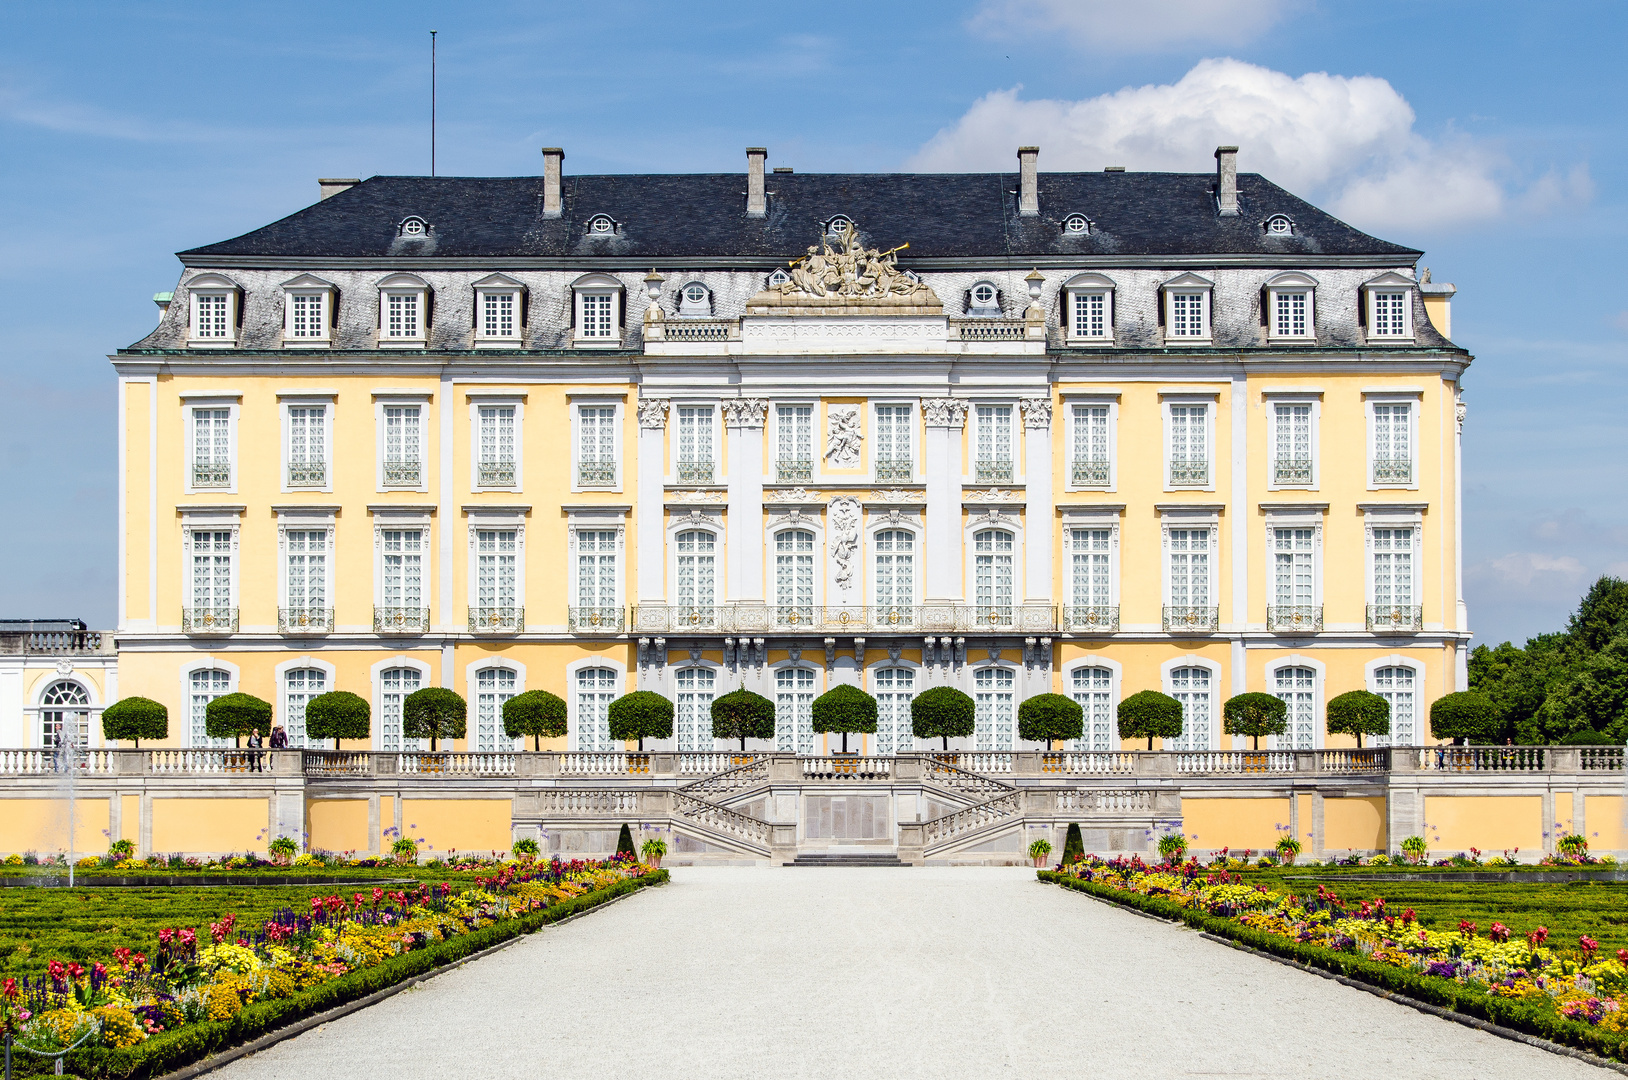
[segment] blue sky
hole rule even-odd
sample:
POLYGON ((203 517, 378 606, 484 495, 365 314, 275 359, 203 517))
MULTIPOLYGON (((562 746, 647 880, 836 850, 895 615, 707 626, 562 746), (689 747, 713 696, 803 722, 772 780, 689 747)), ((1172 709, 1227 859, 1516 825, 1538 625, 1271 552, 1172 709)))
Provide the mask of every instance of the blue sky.
POLYGON ((1285 0, 1110 0, 967 0, 926 4, 331 4, 168 3, 10 5, 0 49, 0 202, 10 219, 0 233, 0 475, 10 511, 0 522, 0 617, 78 617, 109 627, 115 615, 115 381, 105 355, 141 337, 156 320, 151 294, 174 287, 177 250, 243 233, 316 200, 315 178, 428 171, 428 30, 440 30, 440 170, 444 174, 536 174, 541 145, 565 146, 567 172, 742 171, 746 145, 768 145, 771 163, 809 171, 1009 168, 1018 143, 1039 143, 1042 168, 1210 169, 1216 143, 1240 143, 1240 168, 1263 173, 1382 237, 1425 249, 1436 280, 1455 282, 1454 336, 1478 357, 1466 380, 1466 588, 1478 640, 1496 642, 1559 627, 1587 583, 1603 571, 1628 576, 1628 508, 1624 507, 1628 297, 1617 280, 1626 226, 1623 50, 1628 8, 1614 3, 1377 5, 1285 0))

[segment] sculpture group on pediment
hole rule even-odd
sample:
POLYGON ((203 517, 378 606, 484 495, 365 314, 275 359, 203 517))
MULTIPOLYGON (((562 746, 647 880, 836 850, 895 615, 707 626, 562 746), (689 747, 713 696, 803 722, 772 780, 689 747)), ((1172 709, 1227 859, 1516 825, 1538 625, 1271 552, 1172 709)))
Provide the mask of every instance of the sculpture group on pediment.
POLYGON ((907 243, 885 251, 864 248, 859 244, 857 227, 851 226, 840 236, 838 248, 832 248, 827 238, 807 248, 807 254, 789 264, 789 278, 777 287, 783 296, 803 296, 847 298, 875 298, 891 296, 908 296, 923 287, 919 281, 896 266, 897 252, 907 248, 907 243))

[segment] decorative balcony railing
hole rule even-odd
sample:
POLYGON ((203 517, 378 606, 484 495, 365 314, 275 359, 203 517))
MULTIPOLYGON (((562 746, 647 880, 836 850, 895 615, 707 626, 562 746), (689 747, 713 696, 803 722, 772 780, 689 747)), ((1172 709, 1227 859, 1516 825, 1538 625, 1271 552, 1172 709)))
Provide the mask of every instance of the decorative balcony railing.
POLYGON ((1369 604, 1367 608, 1366 626, 1369 631, 1419 631, 1423 629, 1422 614, 1422 605, 1377 605, 1369 604))
POLYGON ((609 487, 614 486, 616 474, 616 466, 614 461, 579 461, 577 467, 577 487, 609 487))
POLYGON ((624 609, 619 606, 573 606, 568 609, 569 630, 574 633, 597 634, 621 633, 624 629, 624 609))
POLYGON ((1057 630, 1056 608, 1051 605, 1008 605, 986 606, 959 604, 907 605, 724 605, 710 606, 642 604, 633 608, 631 626, 635 633, 680 633, 687 631, 726 633, 819 633, 842 634, 872 631, 909 631, 932 632, 1021 630, 1039 633, 1057 630))
POLYGON ((468 626, 470 634, 518 633, 525 629, 525 610, 523 606, 470 606, 468 610, 468 626))
POLYGON ((1020 341, 1026 339, 1027 329, 1025 322, 999 319, 986 319, 964 320, 955 319, 950 321, 951 340, 958 339, 964 341, 1020 341))
POLYGON ((330 633, 334 627, 334 609, 315 607, 278 607, 278 632, 286 634, 330 633))
POLYGON ((230 486, 231 468, 229 462, 194 462, 192 469, 192 487, 197 488, 224 488, 230 486))
MULTIPOLYGON (((56 630, 52 631, 31 631, 21 637, 21 651, 30 654, 53 654, 100 653, 102 649, 103 632, 84 630, 56 630)), ((113 641, 109 638, 110 648, 113 641)))
POLYGON ((517 467, 513 461, 480 461, 478 465, 478 482, 480 487, 514 487, 517 467))
POLYGON ((386 459, 383 468, 383 482, 386 487, 416 487, 421 485, 423 473, 422 464, 418 460, 396 459, 386 459))
POLYGON ((321 487, 326 483, 327 477, 326 463, 322 462, 290 462, 287 466, 287 483, 289 487, 321 487))
POLYGON ((1373 484, 1411 484, 1413 479, 1413 465, 1410 458, 1375 458, 1373 462, 1373 484))
POLYGON ((238 607, 228 607, 208 606, 182 608, 182 632, 192 634, 215 634, 236 633, 238 629, 238 607))
POLYGON ((1298 633, 1314 633, 1321 632, 1323 628, 1322 605, 1269 605, 1267 611, 1268 628, 1275 632, 1298 633))
POLYGON ((1184 461, 1172 460, 1169 465, 1169 485, 1173 487, 1188 486, 1206 486, 1209 482, 1209 463, 1205 461, 1184 461))
POLYGON ((373 628, 375 633, 419 633, 428 631, 430 623, 430 609, 421 607, 375 606, 374 611, 373 628))
POLYGON ((739 320, 718 319, 668 319, 661 321, 659 335, 651 333, 651 328, 647 328, 646 337, 651 340, 684 341, 698 342, 713 341, 719 342, 739 339, 739 320))
POLYGON ((1312 461, 1308 458, 1279 458, 1273 462, 1273 483, 1280 485, 1308 485, 1312 483, 1312 461))
POLYGON ((714 476, 714 463, 710 460, 681 460, 677 461, 677 479, 679 483, 712 484, 714 476))
POLYGON ((1104 460, 1075 459, 1072 463, 1071 474, 1073 487, 1107 487, 1110 482, 1110 461, 1104 460))
POLYGON ((1168 632, 1213 632, 1219 629, 1218 607, 1201 605, 1164 605, 1163 610, 1162 628, 1168 632))
POLYGON ((776 463, 776 476, 778 482, 809 481, 812 476, 812 460, 804 458, 779 458, 776 463))
POLYGON ((1113 633, 1119 630, 1119 606, 1085 605, 1075 605, 1062 607, 1062 630, 1086 633, 1113 633))
POLYGON ((876 458, 875 463, 875 477, 876 481, 908 482, 914 478, 914 460, 908 457, 901 458, 876 458))
POLYGON ((978 459, 975 463, 974 478, 977 483, 1012 483, 1014 474, 1013 463, 1010 459, 978 459))

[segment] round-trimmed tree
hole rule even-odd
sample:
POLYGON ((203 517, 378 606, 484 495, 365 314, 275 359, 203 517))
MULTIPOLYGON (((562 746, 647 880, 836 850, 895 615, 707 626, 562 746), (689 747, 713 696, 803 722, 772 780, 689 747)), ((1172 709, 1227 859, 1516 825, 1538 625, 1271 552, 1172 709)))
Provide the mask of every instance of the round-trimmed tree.
POLYGON ((674 706, 672 701, 660 694, 652 691, 633 691, 612 701, 607 712, 609 734, 613 740, 637 740, 642 751, 644 738, 670 738, 673 732, 674 706))
POLYGON ((205 733, 212 738, 232 738, 237 746, 242 736, 257 728, 264 732, 269 732, 273 713, 272 704, 246 693, 234 692, 214 699, 206 705, 205 720, 205 733))
POLYGON ((1079 739, 1083 733, 1083 709, 1079 703, 1064 695, 1053 693, 1044 693, 1024 700, 1018 708, 1018 733, 1021 740, 1046 742, 1049 750, 1051 742, 1058 740, 1079 739))
POLYGON ((1224 733, 1253 737, 1253 749, 1259 750, 1259 737, 1284 734, 1287 730, 1287 704, 1278 697, 1260 692, 1247 692, 1230 697, 1223 705, 1224 733))
POLYGON ((534 737, 534 750, 540 750, 540 737, 564 737, 568 732, 568 711, 566 702, 557 695, 541 690, 530 690, 514 696, 502 704, 502 715, 505 733, 510 738, 534 737))
POLYGON ((1390 731, 1391 713, 1390 702, 1381 695, 1365 690, 1353 690, 1339 695, 1328 702, 1326 728, 1329 733, 1354 735, 1360 750, 1364 735, 1388 735, 1390 731))
POLYGON ((442 687, 424 687, 407 696, 402 705, 403 734, 405 738, 421 739, 428 738, 431 742, 431 752, 436 752, 438 740, 463 738, 466 734, 467 705, 464 698, 451 689, 442 687))
POLYGON ((812 704, 812 730, 819 733, 840 733, 842 737, 842 753, 847 754, 847 739, 849 734, 874 734, 877 729, 878 706, 875 698, 858 687, 841 683, 821 695, 812 704))
POLYGON ((1153 750, 1153 738, 1175 738, 1181 735, 1183 728, 1182 706, 1175 698, 1157 691, 1145 690, 1123 700, 1118 707, 1118 733, 1121 738, 1147 738, 1147 750, 1153 750))
POLYGON ((102 718, 105 738, 111 740, 133 740, 137 749, 141 738, 160 739, 166 738, 168 729, 167 708, 161 703, 144 697, 135 696, 122 699, 105 709, 102 718))
POLYGON ((775 705, 769 698, 744 689, 739 689, 715 698, 711 706, 712 732, 715 739, 738 740, 743 753, 747 738, 771 740, 775 737, 775 705))
POLYGON ((1462 739, 1472 742, 1486 742, 1492 740, 1498 731, 1499 723, 1497 707, 1488 695, 1475 691, 1462 691, 1444 695, 1433 702, 1430 709, 1431 736, 1438 739, 1462 739))
POLYGON ((930 739, 937 736, 943 740, 943 748, 947 750, 948 737, 962 738, 973 735, 976 729, 976 704, 970 696, 952 687, 933 687, 915 696, 911 703, 912 731, 916 738, 930 739))
POLYGON ((340 749, 340 739, 367 740, 370 734, 370 704, 365 698, 347 691, 330 691, 310 699, 306 704, 305 719, 307 737, 315 739, 333 739, 335 751, 340 749))

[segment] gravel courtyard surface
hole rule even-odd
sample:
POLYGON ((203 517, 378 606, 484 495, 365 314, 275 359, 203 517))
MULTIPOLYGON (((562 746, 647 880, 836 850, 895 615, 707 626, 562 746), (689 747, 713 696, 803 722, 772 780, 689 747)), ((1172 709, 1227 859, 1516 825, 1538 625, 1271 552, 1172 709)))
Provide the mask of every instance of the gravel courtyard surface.
POLYGON ((1077 1074, 1095 1079, 1199 1076, 1496 1080, 1619 1075, 1429 1016, 1036 881, 1031 870, 983 868, 674 868, 670 885, 650 890, 235 1063, 214 1074, 229 1080, 339 1075, 347 1080, 578 1075, 677 1077, 968 1077, 1077 1074))

